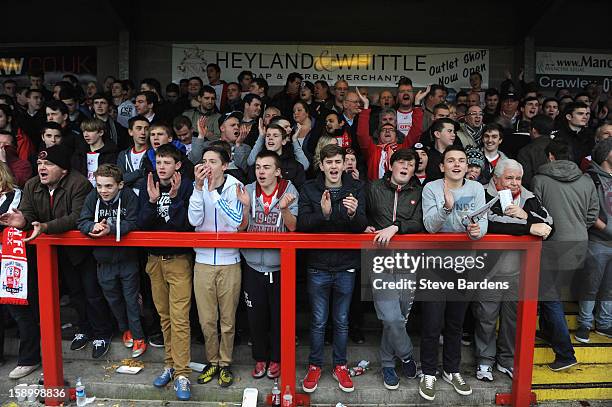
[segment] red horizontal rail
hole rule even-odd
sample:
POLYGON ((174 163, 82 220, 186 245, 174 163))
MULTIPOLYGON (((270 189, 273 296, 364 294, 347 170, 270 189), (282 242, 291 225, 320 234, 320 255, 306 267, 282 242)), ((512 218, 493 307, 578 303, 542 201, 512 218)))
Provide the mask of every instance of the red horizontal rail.
MULTIPOLYGON (((31 243, 38 244, 48 244, 56 246, 113 246, 172 247, 224 247, 247 248, 294 248, 347 249, 369 247, 377 247, 372 244, 374 234, 261 233, 244 232, 236 233, 189 232, 158 232, 136 231, 122 238, 120 243, 116 242, 114 237, 108 236, 94 240, 76 231, 72 231, 63 234, 55 235, 42 235, 31 243)), ((505 249, 526 250, 529 246, 534 244, 538 245, 541 240, 534 236, 513 236, 489 234, 479 240, 471 240, 464 234, 446 233, 444 234, 421 234, 397 235, 393 238, 391 247, 398 248, 404 248, 411 243, 420 249, 439 248, 478 249, 505 249)))
MULTIPOLYGON (((43 369, 45 378, 45 386, 52 387, 62 386, 64 382, 63 374, 58 289, 56 246, 106 246, 163 247, 276 248, 281 250, 281 330, 283 334, 281 338, 281 388, 288 384, 295 395, 295 249, 374 249, 378 247, 372 244, 374 234, 245 233, 175 232, 152 232, 142 231, 132 232, 118 243, 110 236, 94 240, 75 230, 59 235, 42 235, 31 243, 37 245, 38 258, 43 369)), ((413 234, 395 236, 389 248, 411 250, 518 250, 523 252, 520 295, 528 300, 519 302, 518 310, 516 352, 512 394, 502 394, 497 397, 516 406, 528 406, 532 400, 531 388, 533 355, 536 319, 538 279, 541 245, 541 239, 533 236, 514 236, 489 234, 477 241, 470 240, 466 234, 413 234)), ((296 394, 295 400, 307 403, 309 398, 296 394)), ((47 405, 58 405, 58 400, 47 399, 47 405)))

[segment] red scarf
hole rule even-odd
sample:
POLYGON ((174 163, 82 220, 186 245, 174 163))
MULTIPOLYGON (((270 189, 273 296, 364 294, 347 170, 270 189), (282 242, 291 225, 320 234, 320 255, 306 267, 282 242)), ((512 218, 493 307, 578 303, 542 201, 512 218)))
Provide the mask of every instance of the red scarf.
POLYGON ((385 153, 385 160, 384 167, 385 171, 390 171, 391 169, 391 157, 398 147, 397 143, 393 142, 394 143, 380 144, 379 145, 385 153))
POLYGON ((27 269, 26 246, 24 241, 25 237, 25 233, 13 227, 8 227, 4 229, 2 237, 2 257, 0 275, 0 304, 28 305, 27 296, 27 279, 28 281, 27 269))
POLYGON ((350 135, 346 129, 340 137, 336 137, 337 142, 338 140, 338 145, 344 149, 352 147, 352 140, 350 135))

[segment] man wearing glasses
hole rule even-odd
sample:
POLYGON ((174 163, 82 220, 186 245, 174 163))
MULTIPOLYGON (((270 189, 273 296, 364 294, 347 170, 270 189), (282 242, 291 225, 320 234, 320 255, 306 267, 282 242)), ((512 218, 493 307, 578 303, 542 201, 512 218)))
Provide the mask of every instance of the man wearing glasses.
POLYGON ((344 101, 346 97, 346 94, 349 88, 348 82, 344 80, 338 80, 334 85, 334 105, 332 109, 339 113, 342 113, 344 109, 344 101))
POLYGON ((482 147, 482 134, 484 126, 483 123, 483 113, 482 108, 478 105, 473 105, 468 108, 468 111, 465 117, 465 122, 461 123, 459 131, 457 132, 457 136, 460 140, 464 148, 470 145, 480 148, 482 147))

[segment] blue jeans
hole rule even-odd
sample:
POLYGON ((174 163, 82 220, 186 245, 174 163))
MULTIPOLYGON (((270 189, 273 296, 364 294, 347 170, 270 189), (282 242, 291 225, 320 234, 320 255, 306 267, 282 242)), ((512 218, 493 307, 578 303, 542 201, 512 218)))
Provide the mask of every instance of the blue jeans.
POLYGON ((333 344, 333 366, 345 365, 347 361, 348 315, 356 274, 360 271, 350 272, 329 272, 308 268, 308 288, 311 306, 311 349, 309 357, 309 364, 321 367, 323 365, 324 343, 325 330, 328 318, 329 303, 331 294, 333 289, 333 303, 332 314, 334 331, 333 344))
POLYGON ((563 306, 560 301, 539 301, 540 311, 540 328, 550 342, 552 348, 556 356, 556 360, 565 361, 575 361, 574 350, 571 341, 567 324, 565 319, 563 306))
POLYGON ((588 255, 585 264, 584 289, 581 295, 579 303, 580 308, 578 318, 578 324, 590 329, 593 328, 593 312, 596 311, 595 321, 598 329, 607 329, 612 327, 612 246, 594 241, 589 241, 588 255))

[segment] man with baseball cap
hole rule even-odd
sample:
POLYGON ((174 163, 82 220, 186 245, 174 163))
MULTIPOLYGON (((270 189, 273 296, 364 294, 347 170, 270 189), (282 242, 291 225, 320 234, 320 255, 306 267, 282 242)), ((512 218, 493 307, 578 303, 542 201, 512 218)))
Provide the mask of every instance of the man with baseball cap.
POLYGON ((501 106, 497 122, 504 127, 509 129, 514 127, 520 118, 519 115, 518 109, 520 98, 515 93, 511 92, 507 92, 502 94, 500 101, 501 106))
POLYGON ((419 157, 418 164, 415 174, 416 177, 419 181, 422 186, 427 178, 426 169, 428 164, 429 154, 429 148, 423 145, 422 143, 418 142, 412 147, 417 153, 419 157))
MULTIPOLYGON (((85 199, 92 187, 87 178, 75 171, 70 171, 70 151, 61 144, 45 148, 38 154, 37 165, 38 176, 31 179, 25 184, 19 209, 0 216, 0 224, 32 232, 27 241, 35 239, 42 233, 57 234, 76 229, 78 220, 85 199)), ((109 309, 97 281, 96 266, 89 249, 82 247, 58 247, 59 271, 64 274, 63 280, 67 285, 72 305, 77 311, 79 320, 77 333, 72 341, 71 350, 79 350, 85 348, 88 342, 93 338, 92 358, 99 358, 108 352, 112 335, 112 328, 109 309)))

